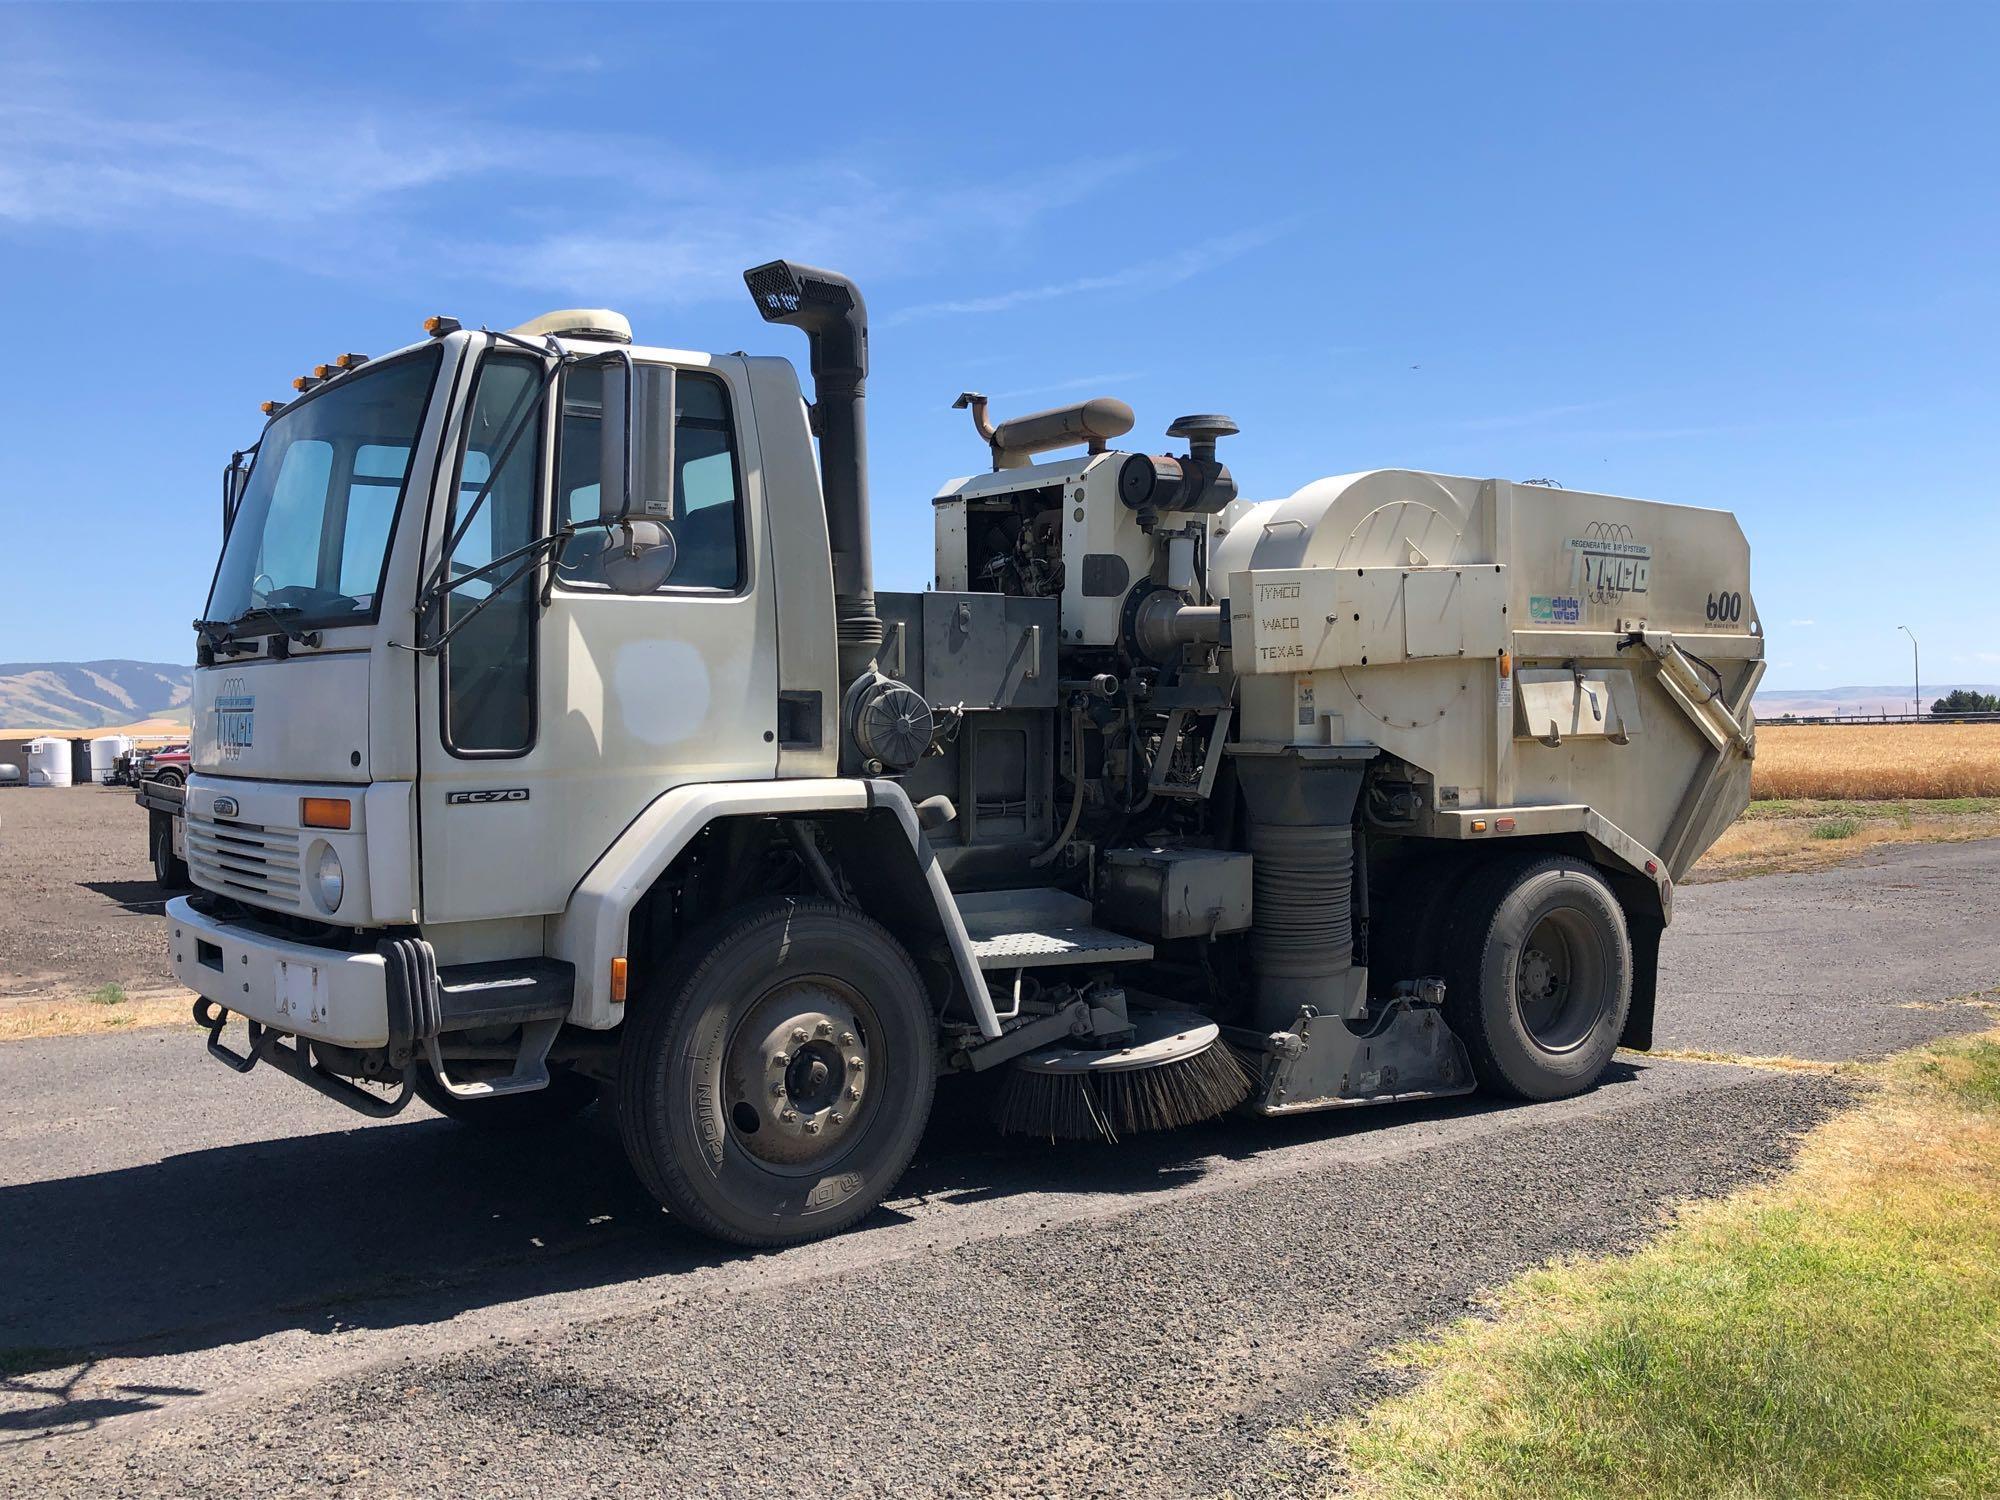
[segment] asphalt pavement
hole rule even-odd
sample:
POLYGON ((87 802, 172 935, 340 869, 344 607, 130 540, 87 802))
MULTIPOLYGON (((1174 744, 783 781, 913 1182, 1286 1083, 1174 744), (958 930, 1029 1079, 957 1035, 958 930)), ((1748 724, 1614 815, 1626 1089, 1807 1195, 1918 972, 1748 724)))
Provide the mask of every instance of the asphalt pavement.
MULTIPOLYGON (((1558 1253, 1599 1253, 1644 1240, 1676 1201, 1726 1190, 1784 1165, 1796 1136, 1852 1095, 1842 1077, 1628 1057, 1587 1097, 1532 1107, 1465 1101, 1268 1121, 1240 1119, 1109 1147, 1061 1148, 996 1138, 951 1094, 897 1197, 853 1234, 780 1254, 724 1253, 665 1222, 628 1174, 608 1123, 592 1116, 539 1140, 481 1138, 415 1107, 393 1122, 365 1123, 265 1068, 240 1079, 207 1060, 191 1030, 0 1045, 0 1495, 314 1494, 349 1484, 375 1495, 899 1493, 1276 1494, 1303 1480, 1273 1429, 1363 1403, 1384 1387, 1380 1348, 1461 1313, 1487 1288, 1558 1253)), ((1661 1048, 1863 1058, 1993 1022, 1988 1009, 1950 1001, 2000 986, 2000 841, 1884 851, 1853 867, 1684 889, 1662 958, 1661 1048)))

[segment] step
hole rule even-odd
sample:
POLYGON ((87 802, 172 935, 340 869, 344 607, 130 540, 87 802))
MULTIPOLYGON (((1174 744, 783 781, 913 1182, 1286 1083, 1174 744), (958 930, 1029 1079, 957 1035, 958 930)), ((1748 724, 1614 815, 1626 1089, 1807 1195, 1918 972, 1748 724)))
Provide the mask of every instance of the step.
POLYGON ((1054 888, 1029 888, 1005 891, 963 893, 956 898, 976 962, 982 970, 1007 970, 1073 964, 1110 964, 1147 961, 1153 957, 1152 944, 1092 924, 1093 907, 1088 899, 1054 888))
POLYGON ((439 967, 439 1007, 442 1031, 449 1032, 488 1026, 512 1025, 567 1016, 574 994, 574 965, 549 958, 525 958, 439 967))

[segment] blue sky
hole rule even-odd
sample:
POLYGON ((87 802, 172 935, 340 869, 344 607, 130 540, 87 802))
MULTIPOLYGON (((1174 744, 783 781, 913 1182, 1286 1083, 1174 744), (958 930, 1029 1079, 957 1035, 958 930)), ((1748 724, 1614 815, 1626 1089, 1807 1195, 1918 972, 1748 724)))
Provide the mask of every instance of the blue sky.
POLYGON ((739 271, 778 254, 836 266, 863 284, 874 316, 871 435, 878 583, 917 588, 928 577, 931 493, 983 459, 953 395, 983 388, 1003 414, 1102 393, 1131 401, 1148 445, 1182 411, 1226 410, 1243 426, 1226 453, 1246 495, 1277 496, 1323 474, 1398 464, 1730 507, 1749 532, 1775 687, 1908 680, 1907 623, 1923 638, 1925 681, 2000 681, 2000 453, 2000 158, 1999 23, 1992 8, 1636 5, 1007 7, 0 8, 0 269, 13 355, 0 370, 9 546, 0 549, 0 659, 186 658, 214 559, 219 466, 259 428, 255 404, 321 358, 406 344, 431 310, 503 327, 556 304, 617 305, 648 343, 803 355, 797 335, 758 323, 739 271))

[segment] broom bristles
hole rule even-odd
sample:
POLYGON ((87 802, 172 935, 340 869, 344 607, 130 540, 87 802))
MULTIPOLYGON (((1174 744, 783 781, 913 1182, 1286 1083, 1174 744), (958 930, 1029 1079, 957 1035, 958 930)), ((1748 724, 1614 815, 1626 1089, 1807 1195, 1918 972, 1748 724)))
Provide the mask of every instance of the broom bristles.
POLYGON ((1117 1141, 1120 1134, 1169 1129, 1215 1118, 1240 1104, 1251 1093, 1255 1080, 1230 1047, 1218 1042, 1191 1056, 1151 1068, 1068 1072, 1011 1068, 994 1116, 1002 1133, 1044 1136, 1049 1139, 1117 1141))

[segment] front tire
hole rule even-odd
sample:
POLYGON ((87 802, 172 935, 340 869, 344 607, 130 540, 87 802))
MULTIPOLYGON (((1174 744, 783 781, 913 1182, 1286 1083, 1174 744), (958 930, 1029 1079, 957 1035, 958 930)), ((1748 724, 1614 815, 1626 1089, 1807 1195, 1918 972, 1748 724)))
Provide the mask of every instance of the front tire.
POLYGON ((923 1133, 934 1097, 937 1025, 924 984, 908 953, 880 924, 852 909, 826 901, 782 899, 742 907, 688 942, 683 960, 640 998, 620 1051, 619 1120, 628 1155, 646 1188, 677 1218, 708 1236, 753 1247, 781 1246, 837 1233, 870 1213, 901 1177, 923 1133))
POLYGON ((1550 1100, 1578 1094, 1596 1085, 1617 1046, 1630 1004, 1633 962, 1624 913, 1597 870, 1573 857, 1531 856, 1500 859, 1472 876, 1457 896, 1445 947, 1445 1018, 1466 1046, 1480 1083, 1493 1092, 1527 1100, 1550 1100))

